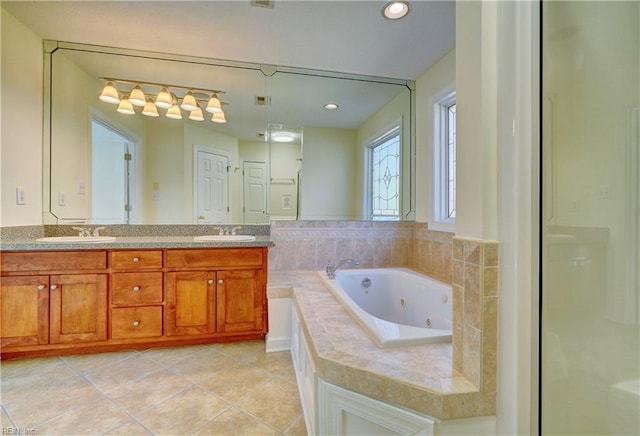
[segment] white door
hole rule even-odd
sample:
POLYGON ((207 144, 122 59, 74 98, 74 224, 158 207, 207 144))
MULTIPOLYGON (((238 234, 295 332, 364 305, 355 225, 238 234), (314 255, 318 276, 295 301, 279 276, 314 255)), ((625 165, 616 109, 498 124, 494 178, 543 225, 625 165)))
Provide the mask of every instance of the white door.
POLYGON ((245 161, 243 165, 244 206, 244 223, 248 224, 267 223, 267 189, 266 166, 265 162, 257 162, 245 161))
POLYGON ((228 192, 229 178, 228 172, 229 162, 229 156, 211 151, 200 149, 196 149, 196 181, 195 185, 196 213, 196 223, 200 224, 229 223, 229 196, 228 192))

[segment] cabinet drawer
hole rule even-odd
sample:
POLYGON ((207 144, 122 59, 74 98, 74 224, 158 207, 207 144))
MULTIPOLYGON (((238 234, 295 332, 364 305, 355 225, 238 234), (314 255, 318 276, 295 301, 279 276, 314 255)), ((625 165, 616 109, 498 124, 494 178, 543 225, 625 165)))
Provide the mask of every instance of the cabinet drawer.
POLYGON ((145 272, 141 273, 116 273, 112 274, 112 285, 111 292, 113 305, 149 304, 156 303, 162 303, 163 297, 163 276, 162 272, 145 272))
POLYGON ((201 249, 179 250, 169 250, 166 254, 166 266, 170 268, 188 268, 201 267, 208 268, 231 267, 241 267, 262 266, 263 262, 263 248, 224 248, 222 249, 201 249))
POLYGON ((143 250, 128 250, 126 251, 111 251, 109 254, 109 263, 112 269, 134 269, 157 268, 162 268, 162 251, 158 250, 151 250, 147 251, 143 250))
POLYGON ((0 258, 1 271, 5 272, 24 271, 46 271, 71 270, 104 269, 107 265, 107 256, 106 251, 61 251, 57 252, 4 252, 0 258))
POLYGON ((147 337, 157 337, 162 336, 162 306, 153 306, 151 307, 117 308, 112 309, 111 326, 111 337, 114 339, 123 339, 147 337))

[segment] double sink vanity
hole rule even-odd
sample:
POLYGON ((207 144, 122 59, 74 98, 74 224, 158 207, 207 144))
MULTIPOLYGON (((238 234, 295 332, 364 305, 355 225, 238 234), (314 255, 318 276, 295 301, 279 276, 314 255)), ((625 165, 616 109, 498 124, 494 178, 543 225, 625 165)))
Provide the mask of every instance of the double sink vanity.
POLYGON ((268 236, 223 234, 187 236, 53 236, 34 238, 3 239, 0 264, 2 279, 2 358, 25 356, 92 352, 154 346, 202 343, 263 338, 267 332, 266 292, 268 247, 272 244, 268 236))

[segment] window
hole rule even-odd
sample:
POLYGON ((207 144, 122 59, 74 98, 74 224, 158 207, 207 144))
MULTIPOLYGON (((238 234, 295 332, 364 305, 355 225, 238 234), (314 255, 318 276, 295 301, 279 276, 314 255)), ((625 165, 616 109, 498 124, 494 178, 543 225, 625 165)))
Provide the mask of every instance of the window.
POLYGON ((436 131, 434 148, 435 154, 435 209, 434 217, 436 222, 445 223, 454 223, 456 214, 456 101, 454 91, 436 103, 434 110, 436 131))
POLYGON ((400 129, 400 123, 372 141, 368 145, 368 176, 369 180, 368 205, 369 215, 372 220, 384 220, 391 221, 400 219, 400 150, 401 146, 400 129))

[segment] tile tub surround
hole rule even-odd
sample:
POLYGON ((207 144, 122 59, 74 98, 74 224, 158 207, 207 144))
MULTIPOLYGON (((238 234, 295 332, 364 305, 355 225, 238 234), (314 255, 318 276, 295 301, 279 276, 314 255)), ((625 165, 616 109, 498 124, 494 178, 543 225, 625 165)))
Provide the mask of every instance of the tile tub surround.
POLYGON ((307 271, 272 271, 269 276, 268 293, 274 292, 281 296, 288 289, 292 294, 294 305, 301 319, 305 335, 319 375, 326 381, 365 395, 412 409, 442 420, 479 416, 495 416, 496 400, 495 389, 491 392, 480 389, 454 368, 453 344, 433 344, 387 349, 379 349, 356 323, 324 285, 317 272, 307 271))
POLYGON ((454 368, 474 385, 484 392, 496 392, 496 388, 498 284, 498 242, 474 239, 453 237, 453 299, 454 315, 453 346, 454 368))
POLYGON ((330 259, 334 263, 339 259, 356 258, 362 268, 391 267, 411 267, 415 265, 414 256, 415 245, 414 240, 416 226, 427 228, 425 224, 418 224, 411 222, 338 221, 273 221, 271 225, 271 238, 276 246, 270 250, 269 257, 270 270, 323 270, 330 259))

